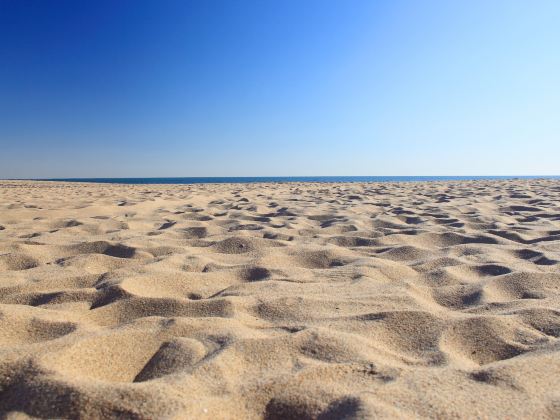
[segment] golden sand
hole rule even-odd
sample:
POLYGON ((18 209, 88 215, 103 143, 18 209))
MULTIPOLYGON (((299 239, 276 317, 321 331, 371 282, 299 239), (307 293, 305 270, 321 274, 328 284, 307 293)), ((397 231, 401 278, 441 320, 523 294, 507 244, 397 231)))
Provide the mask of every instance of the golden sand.
POLYGON ((0 181, 0 417, 262 418, 560 418, 560 181, 544 180, 409 183, 305 184, 121 185, 0 181))

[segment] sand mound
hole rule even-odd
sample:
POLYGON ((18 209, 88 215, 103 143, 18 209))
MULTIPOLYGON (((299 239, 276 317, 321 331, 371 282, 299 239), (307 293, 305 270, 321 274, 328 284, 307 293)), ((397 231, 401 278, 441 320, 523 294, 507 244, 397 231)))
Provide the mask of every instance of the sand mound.
POLYGON ((38 266, 39 262, 34 258, 28 255, 21 253, 7 253, 9 254, 0 255, 0 270, 11 270, 16 271, 23 270, 27 270, 38 266))

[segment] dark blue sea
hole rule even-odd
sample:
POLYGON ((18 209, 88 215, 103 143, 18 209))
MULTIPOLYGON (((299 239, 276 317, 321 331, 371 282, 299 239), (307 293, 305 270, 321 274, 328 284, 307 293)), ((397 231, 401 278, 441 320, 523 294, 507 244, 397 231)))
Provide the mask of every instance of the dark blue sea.
POLYGON ((269 182, 319 182, 323 183, 344 182, 377 182, 444 181, 473 180, 493 180, 516 179, 560 179, 560 176, 300 176, 292 177, 183 177, 161 178, 70 178, 48 179, 38 179, 42 181, 57 181, 80 182, 135 184, 190 184, 213 183, 246 183, 269 182))

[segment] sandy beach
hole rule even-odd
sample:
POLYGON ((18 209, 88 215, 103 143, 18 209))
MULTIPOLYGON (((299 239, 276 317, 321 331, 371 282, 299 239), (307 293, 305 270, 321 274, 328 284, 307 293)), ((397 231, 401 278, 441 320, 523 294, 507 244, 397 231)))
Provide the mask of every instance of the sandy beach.
POLYGON ((0 181, 0 418, 55 417, 317 419, 368 418, 560 418, 560 180, 511 180, 409 183, 133 185, 16 181, 0 181))

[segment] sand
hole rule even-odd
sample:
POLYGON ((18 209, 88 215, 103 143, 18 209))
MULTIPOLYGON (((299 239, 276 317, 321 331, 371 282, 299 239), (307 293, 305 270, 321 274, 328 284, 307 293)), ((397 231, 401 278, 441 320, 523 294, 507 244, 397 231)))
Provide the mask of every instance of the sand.
POLYGON ((47 182, 0 181, 0 416, 5 418, 54 417, 322 419, 351 418, 560 418, 560 180, 512 180, 409 183, 318 184, 111 185, 47 182))

